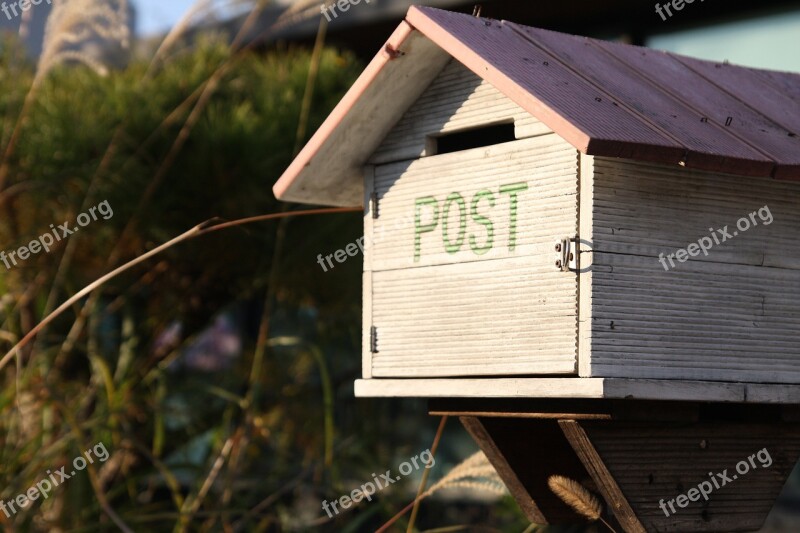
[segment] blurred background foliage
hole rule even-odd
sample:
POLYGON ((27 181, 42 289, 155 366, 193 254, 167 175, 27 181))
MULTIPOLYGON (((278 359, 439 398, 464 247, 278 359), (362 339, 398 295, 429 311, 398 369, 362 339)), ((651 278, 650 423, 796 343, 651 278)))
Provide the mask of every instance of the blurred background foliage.
MULTIPOLYGON (((118 531, 113 515, 136 531, 373 531, 414 498, 421 471, 356 508, 331 519, 322 510, 321 501, 334 499, 431 446, 436 426, 421 402, 393 400, 355 401, 351 385, 360 373, 360 261, 352 260, 323 274, 315 257, 344 247, 362 234, 358 213, 308 217, 239 227, 183 243, 116 278, 55 321, 0 374, 0 494, 9 500, 99 441, 107 446, 112 458, 60 486, 49 500, 38 502, 10 519, 0 512, 1 531, 118 531)), ((232 53, 229 47, 209 37, 190 49, 181 50, 153 73, 143 60, 103 76, 77 65, 56 67, 29 98, 36 69, 25 62, 14 43, 4 43, 0 57, 0 146, 5 148, 7 177, 0 198, 0 240, 3 250, 12 251, 107 199, 114 217, 97 220, 47 254, 41 253, 8 270, 0 264, 0 321, 4 353, 59 304, 103 274, 213 216, 231 220, 282 210, 270 188, 292 159, 313 54, 286 47, 266 53, 232 53), (194 103, 207 82, 221 71, 214 93, 188 130, 194 103)), ((419 529, 468 524, 471 531, 521 531, 529 526, 510 499, 478 500, 426 499, 416 522, 419 529)), ((314 132, 363 68, 352 55, 325 48, 319 58, 306 132, 314 132)), ((476 449, 455 421, 450 421, 432 479, 476 449)), ((394 526, 405 531, 405 517, 394 526)))

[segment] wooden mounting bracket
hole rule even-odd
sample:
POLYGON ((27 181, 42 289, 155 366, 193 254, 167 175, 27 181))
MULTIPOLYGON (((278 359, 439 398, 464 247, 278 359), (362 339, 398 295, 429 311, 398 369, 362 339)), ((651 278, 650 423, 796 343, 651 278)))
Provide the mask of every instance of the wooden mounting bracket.
POLYGON ((431 414, 457 416, 488 458, 528 518, 535 523, 578 523, 584 520, 549 490, 546 482, 551 475, 561 475, 579 482, 605 502, 604 517, 618 532, 679 532, 756 531, 761 527, 800 455, 800 426, 792 408, 759 408, 737 405, 708 405, 684 403, 630 402, 590 402, 570 401, 522 404, 442 400, 431 403, 431 414), (710 492, 707 500, 691 490, 716 479, 719 485, 710 492))

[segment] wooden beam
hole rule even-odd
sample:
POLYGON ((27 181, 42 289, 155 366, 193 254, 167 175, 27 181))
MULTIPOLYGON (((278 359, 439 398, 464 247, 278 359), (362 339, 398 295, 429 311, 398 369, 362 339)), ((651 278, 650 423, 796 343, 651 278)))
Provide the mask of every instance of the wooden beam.
POLYGON ((611 420, 611 415, 607 414, 558 413, 527 413, 505 412, 470 412, 438 411, 430 411, 430 416, 456 416, 471 417, 494 418, 514 418, 523 419, 558 420, 564 419, 577 420, 611 420))
POLYGON ((639 521, 617 483, 609 472, 600 456, 595 449, 582 427, 575 420, 560 420, 559 424, 567 439, 595 482, 598 489, 605 499, 614 515, 627 533, 646 533, 645 529, 639 521))
MULTIPOLYGON (((605 399, 597 400, 553 398, 538 399, 518 398, 430 398, 428 404, 428 412, 433 416, 469 416, 485 418, 515 418, 538 419, 651 421, 654 412, 658 412, 658 419, 662 421, 682 421, 691 422, 699 420, 701 409, 706 410, 704 403, 605 399)), ((713 418, 724 416, 728 419, 738 418, 744 420, 759 419, 780 421, 781 408, 785 410, 788 406, 738 404, 728 403, 719 405, 709 414, 713 418)))
POLYGON ((462 424, 487 457, 529 520, 534 523, 543 525, 548 523, 546 519, 520 480, 515 471, 509 464, 504 455, 478 418, 466 416, 459 418, 462 424))

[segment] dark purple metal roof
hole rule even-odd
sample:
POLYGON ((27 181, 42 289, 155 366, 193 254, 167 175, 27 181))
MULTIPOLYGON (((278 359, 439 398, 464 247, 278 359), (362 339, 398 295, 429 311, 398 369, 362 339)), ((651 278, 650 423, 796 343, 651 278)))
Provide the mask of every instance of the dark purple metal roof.
POLYGON ((411 8, 407 20, 417 29, 440 45, 446 41, 445 49, 467 65, 585 153, 682 164, 689 168, 800 180, 800 74, 769 71, 699 60, 640 47, 557 33, 504 21, 493 21, 430 8, 411 8))

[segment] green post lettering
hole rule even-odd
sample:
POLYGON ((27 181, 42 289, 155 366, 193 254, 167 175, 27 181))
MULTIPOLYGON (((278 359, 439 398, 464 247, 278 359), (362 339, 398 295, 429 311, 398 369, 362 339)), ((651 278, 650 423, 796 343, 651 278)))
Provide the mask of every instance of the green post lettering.
POLYGON ((415 246, 414 261, 418 263, 421 253, 421 237, 422 233, 430 232, 434 230, 438 224, 439 214, 439 209, 437 200, 431 196, 416 198, 415 205, 415 246), (421 211, 423 206, 433 206, 433 212, 432 223, 425 225, 421 225, 421 211))
POLYGON ((464 243, 466 231, 467 217, 467 210, 465 200, 459 193, 453 192, 447 198, 445 202, 442 214, 442 228, 443 240, 446 251, 450 254, 454 254, 458 252, 464 243), (455 243, 451 242, 449 238, 448 231, 449 212, 450 207, 453 202, 457 203, 459 207, 459 229, 458 238, 455 243))
POLYGON ((510 213, 509 236, 509 250, 513 251, 516 246, 517 213, 518 201, 517 197, 519 193, 528 189, 527 183, 523 182, 517 183, 500 186, 500 194, 510 194, 510 213))
POLYGON ((473 252, 477 255, 483 255, 493 248, 494 232, 494 226, 490 219, 478 213, 478 204, 484 198, 488 198, 489 207, 492 208, 495 206, 495 196, 489 189, 482 189, 476 193, 471 202, 471 215, 474 222, 486 226, 487 238, 485 245, 479 248, 474 234, 470 234, 470 246, 473 252))

